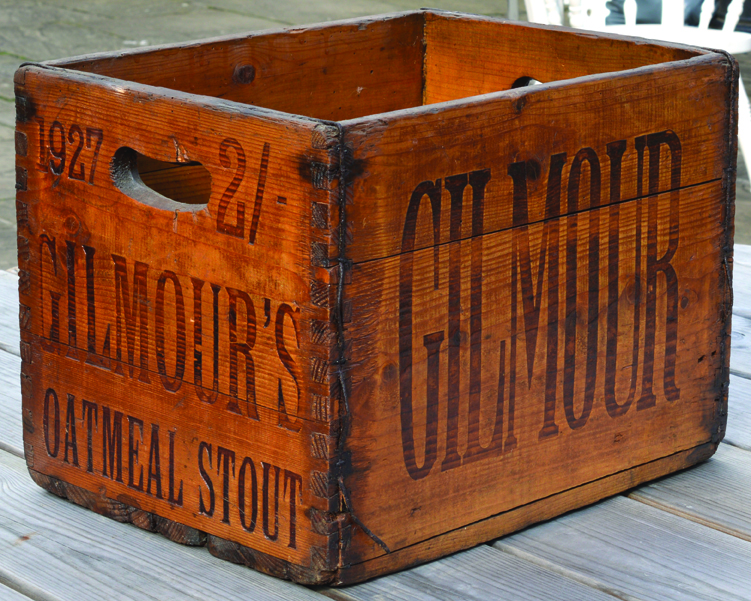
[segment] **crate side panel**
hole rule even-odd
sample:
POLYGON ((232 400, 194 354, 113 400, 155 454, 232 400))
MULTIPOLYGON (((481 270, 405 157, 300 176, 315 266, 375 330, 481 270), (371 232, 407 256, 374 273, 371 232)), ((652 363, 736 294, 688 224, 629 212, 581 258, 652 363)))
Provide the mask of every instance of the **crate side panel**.
POLYGON ((689 186, 721 178, 730 161, 727 120, 732 107, 730 94, 733 71, 725 56, 715 54, 686 61, 648 67, 633 72, 511 91, 506 94, 399 113, 346 124, 346 140, 353 157, 352 205, 348 209, 348 257, 357 263, 474 235, 472 229, 488 233, 543 220, 547 215, 572 212, 678 186, 689 186), (671 179, 671 170, 663 164, 652 184, 638 177, 640 169, 649 174, 651 157, 659 154, 661 165, 677 152, 680 157, 680 179, 671 179), (483 214, 479 222, 473 221, 470 198, 474 194, 483 195, 483 214), (565 177, 574 167, 579 176, 571 185, 565 177), (408 207, 424 198, 416 215, 408 207), (463 194, 467 201, 452 201, 452 195, 463 194), (416 218, 414 227, 406 222, 416 218))
POLYGON ((427 13, 426 18, 426 61, 425 104, 433 103, 510 89, 519 78, 530 77, 544 83, 596 74, 618 72, 654 64, 687 59, 708 52, 701 50, 642 42, 609 36, 596 37, 594 34, 508 22, 441 13, 427 13))
MULTIPOLYGON (((346 441, 352 460, 346 483, 356 516, 393 551, 598 479, 723 437, 727 378, 727 305, 730 294, 725 231, 727 192, 720 181, 596 209, 356 266, 348 292, 353 308, 348 334, 352 358, 351 431, 346 441)), ((382 549, 361 532, 355 534, 349 553, 352 563, 384 554, 382 549)))
POLYGON ((26 448, 31 450, 34 470, 305 567, 328 570, 328 532, 316 530, 309 520, 312 508, 327 514, 331 506, 327 489, 317 483, 328 471, 329 420, 317 407, 329 405, 329 343, 316 324, 329 324, 331 287, 328 271, 313 259, 330 243, 328 221, 312 218, 314 204, 327 208, 331 194, 328 179, 315 177, 317 164, 330 171, 334 138, 312 121, 276 120, 216 104, 198 103, 107 83, 86 74, 28 67, 17 74, 18 132, 28 140, 28 152, 18 165, 28 176, 18 195, 20 290, 23 359, 22 373, 26 448), (211 195, 206 208, 155 209, 141 187, 118 188, 112 165, 123 146, 163 162, 200 162, 211 174, 211 195), (324 560, 313 566, 314 548, 324 560))
POLYGON ((227 99, 286 112, 331 120, 345 119, 421 105, 422 99, 423 41, 423 14, 416 13, 396 17, 389 16, 274 32, 263 32, 234 39, 213 41, 118 55, 88 58, 78 61, 55 61, 63 66, 135 82, 227 99))

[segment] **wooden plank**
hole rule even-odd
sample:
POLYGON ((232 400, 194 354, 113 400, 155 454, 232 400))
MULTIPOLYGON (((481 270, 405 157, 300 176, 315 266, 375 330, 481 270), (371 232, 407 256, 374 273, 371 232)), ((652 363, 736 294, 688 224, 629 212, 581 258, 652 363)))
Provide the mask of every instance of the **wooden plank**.
POLYGON ((0 273, 0 317, 0 350, 20 356, 20 334, 18 316, 18 276, 14 273, 2 270, 0 273))
POLYGON ((730 374, 728 409, 728 417, 725 437, 724 441, 731 445, 751 451, 751 380, 730 374))
POLYGON ((226 99, 262 107, 329 120, 350 118, 420 105, 422 98, 423 42, 423 15, 418 12, 371 17, 269 32, 261 32, 144 50, 135 50, 53 61, 49 64, 101 74, 120 79, 226 99))
POLYGON ((739 601, 748 599, 749 585, 748 576, 751 572, 751 543, 738 538, 624 497, 617 497, 596 506, 570 514, 496 542, 495 546, 521 557, 555 569, 572 579, 598 583, 619 598, 646 601, 739 601))
POLYGON ((354 204, 346 209, 351 241, 347 245, 347 255, 354 263, 398 255, 407 250, 405 238, 408 210, 413 195, 432 182, 436 224, 427 209, 420 209, 409 248, 415 250, 470 237, 537 222, 551 216, 635 198, 648 192, 646 154, 635 147, 645 142, 644 135, 669 131, 680 140, 680 177, 673 181, 664 150, 661 177, 653 177, 652 188, 660 191, 722 179, 724 168, 732 163, 732 140, 729 136, 733 68, 723 55, 710 55, 626 71, 494 93, 465 100, 343 122, 344 135, 358 173, 350 187, 354 204), (475 186, 466 186, 465 194, 482 195, 484 214, 482 223, 472 225, 470 202, 463 203, 461 223, 455 218, 452 231, 449 186, 473 172, 475 186), (594 185, 585 178, 577 188, 576 178, 587 171, 589 157, 601 174, 594 185), (608 151, 622 146, 623 154, 611 164, 608 151), (561 195, 558 203, 548 207, 548 193, 561 195), (574 175, 573 188, 568 188, 570 173, 574 175))
POLYGON ((612 597, 603 592, 570 580, 560 575, 486 545, 482 545, 473 549, 409 570, 343 589, 328 589, 322 592, 333 598, 343 601, 431 601, 455 601, 459 599, 470 601, 485 601, 493 599, 512 599, 516 601, 536 601, 542 599, 555 599, 559 601, 612 601, 612 597))
POLYGON ((630 494, 631 498, 751 542, 751 452, 722 443, 716 454, 706 462, 668 478, 640 488, 630 494))
MULTIPOLYGON (((740 309, 734 308, 739 305, 734 304, 732 325, 730 367, 731 373, 740 377, 751 378, 751 314, 746 314, 740 309)), ((734 290, 734 300, 739 298, 743 291, 734 290)))
MULTIPOLYGON (((17 456, 23 457, 22 422, 21 391, 20 383, 21 361, 20 357, 0 350, 0 448, 17 456)), ((6 314, 0 312, 0 320, 6 320, 6 314)))
POLYGON ((3 599, 3 601, 30 601, 30 597, 9 587, 4 584, 0 584, 0 599, 3 599))
POLYGON ((636 43, 631 39, 619 39, 613 36, 596 38, 589 32, 573 32, 560 29, 510 22, 500 22, 494 19, 479 17, 468 18, 464 15, 441 12, 426 14, 426 60, 425 104, 434 103, 510 89, 518 79, 527 76, 542 82, 547 82, 621 71, 664 62, 688 59, 703 52, 697 49, 645 43, 636 43), (581 52, 582 44, 586 44, 591 51, 581 52))
POLYGON ((733 282, 734 298, 733 313, 747 318, 751 318, 751 245, 745 245, 735 244, 734 251, 733 282))
POLYGON ((28 592, 34 599, 52 599, 78 601, 110 598, 175 600, 180 599, 244 599, 252 592, 253 599, 298 601, 322 599, 320 595, 304 588, 214 558, 205 549, 185 547, 135 528, 109 520, 49 494, 32 483, 21 459, 0 452, 0 486, 3 491, 3 509, 0 513, 0 569, 3 581, 11 583, 15 589, 28 592))

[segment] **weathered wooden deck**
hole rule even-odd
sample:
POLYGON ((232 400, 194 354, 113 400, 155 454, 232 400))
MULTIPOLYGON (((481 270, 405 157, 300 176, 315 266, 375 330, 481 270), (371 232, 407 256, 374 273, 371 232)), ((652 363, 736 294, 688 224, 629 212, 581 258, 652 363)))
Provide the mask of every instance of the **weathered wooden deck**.
POLYGON ((70 600, 108 599, 295 600, 328 598, 367 600, 533 600, 580 601, 616 599, 666 601, 751 599, 751 246, 736 246, 729 416, 725 442, 708 462, 657 482, 502 539, 417 568, 344 589, 308 589, 218 560, 204 549, 184 547, 156 535, 104 518, 43 491, 30 480, 23 458, 22 425, 19 373, 17 276, 0 271, 0 599, 70 600))

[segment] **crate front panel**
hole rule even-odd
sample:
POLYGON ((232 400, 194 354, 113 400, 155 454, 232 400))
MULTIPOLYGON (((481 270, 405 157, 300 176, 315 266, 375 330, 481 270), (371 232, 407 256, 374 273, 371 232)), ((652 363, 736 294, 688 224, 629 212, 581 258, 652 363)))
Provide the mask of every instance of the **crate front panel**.
MULTIPOLYGON (((727 372, 730 287, 728 265, 733 193, 726 175, 734 166, 732 64, 703 59, 686 73, 700 76, 688 86, 668 65, 660 76, 670 80, 678 98, 655 104, 649 95, 621 98, 622 110, 608 103, 604 112, 623 120, 604 119, 593 99, 641 89, 619 81, 582 83, 580 94, 594 104, 574 103, 574 88, 529 95, 521 113, 492 115, 493 100, 475 111, 436 116, 435 121, 361 125, 363 179, 355 182, 352 209, 352 283, 344 287, 352 318, 346 326, 349 344, 351 429, 345 442, 352 459, 345 478, 356 516, 393 552, 553 494, 713 441, 723 436, 727 372), (527 105, 539 117, 537 125, 524 118, 527 105), (362 231, 373 232, 374 244, 365 244, 362 231), (357 260, 380 252, 387 257, 357 260)), ((384 554, 373 538, 358 532, 348 551, 353 564, 384 554)))
POLYGON ((311 547, 327 552, 328 537, 311 530, 310 508, 329 511, 327 480, 316 476, 328 470, 328 272, 312 263, 313 243, 328 244, 328 189, 313 184, 313 164, 327 165, 329 151, 315 121, 274 121, 216 105, 208 106, 102 81, 97 77, 29 67, 20 77, 18 134, 26 139, 27 153, 18 161, 27 178, 18 198, 20 287, 26 456, 31 468, 92 491, 307 567, 311 564, 311 547), (205 209, 158 210, 117 189, 110 167, 122 146, 169 163, 200 162, 211 175, 211 196, 205 209), (320 204, 317 221, 312 216, 314 202, 320 204))

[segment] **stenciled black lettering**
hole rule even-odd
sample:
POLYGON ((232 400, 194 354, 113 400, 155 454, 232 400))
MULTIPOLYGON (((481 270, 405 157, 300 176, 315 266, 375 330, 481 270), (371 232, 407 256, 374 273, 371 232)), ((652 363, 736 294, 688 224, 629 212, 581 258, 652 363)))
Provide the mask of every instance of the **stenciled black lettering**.
POLYGON ((71 451, 72 465, 79 467, 76 428, 75 405, 75 397, 71 394, 67 394, 67 406, 65 432, 64 454, 63 463, 70 463, 68 452, 71 451))
POLYGON ((258 496, 258 487, 256 470, 253 462, 250 457, 245 457, 239 470, 238 483, 238 507, 241 526, 247 532, 252 533, 255 529, 257 520, 258 504, 257 500, 258 496), (250 501, 251 505, 249 522, 247 519, 246 481, 248 470, 250 474, 250 501))
POLYGON ((169 466, 168 485, 169 491, 168 496, 168 500, 170 504, 181 507, 183 506, 183 481, 180 479, 179 492, 176 498, 175 493, 175 442, 176 430, 168 430, 169 442, 169 466))
POLYGON ((115 480, 119 482, 123 482, 122 475, 122 426, 123 414, 116 410, 113 415, 112 421, 110 421, 110 408, 106 406, 102 406, 102 423, 103 427, 102 434, 102 438, 103 476, 115 480))
POLYGON ((136 324, 140 324, 139 333, 140 369, 138 380, 149 384, 148 367, 148 311, 149 305, 147 293, 147 274, 149 267, 146 263, 136 261, 134 267, 132 305, 130 298, 128 280, 127 262, 125 258, 112 254, 115 272, 116 324, 116 373, 123 374, 123 337, 125 337, 127 346, 127 357, 130 377, 134 377, 136 324))
POLYGON ((212 404, 216 402, 219 392, 219 293, 222 287, 211 283, 213 298, 213 370, 212 387, 209 392, 203 385, 203 332, 202 289, 205 282, 197 278, 191 278, 193 289, 194 317, 193 321, 194 329, 194 386, 196 394, 201 401, 208 404, 212 404))
POLYGON ((297 498, 298 490, 302 495, 302 477, 295 473, 285 469, 284 472, 284 489, 283 496, 286 496, 287 490, 287 485, 289 481, 289 538, 288 547, 292 548, 296 548, 296 538, 297 498))
POLYGON ((176 274, 171 271, 163 271, 157 282, 155 310, 155 335, 157 366, 163 387, 170 392, 177 392, 181 386, 185 370, 186 348, 186 327, 184 301, 181 284, 176 274), (171 303, 175 311, 175 373, 173 378, 169 376, 166 369, 164 321, 165 291, 167 280, 172 283, 174 295, 174 303, 171 303))
MULTIPOLYGON (((293 310, 288 304, 281 304, 277 311, 275 322, 275 338, 277 353, 281 362, 293 380, 296 389, 297 401, 296 405, 299 411, 301 398, 300 383, 300 375, 296 363, 285 345, 284 330, 285 319, 288 315, 294 332, 296 345, 299 350, 299 340, 297 324, 295 315, 300 313, 300 309, 293 310)), ((284 399, 281 378, 278 378, 278 426, 294 432, 299 432, 302 426, 299 420, 291 421, 284 399)))
POLYGON ((229 516, 230 508, 229 483, 230 479, 230 468, 233 479, 235 476, 235 455, 234 451, 225 448, 217 445, 217 474, 222 476, 222 516, 221 520, 223 523, 230 524, 230 518, 229 516))
POLYGON ((203 490, 199 485, 199 512, 209 517, 213 516, 215 505, 215 494, 212 480, 204 465, 204 453, 208 458, 208 468, 212 469, 212 444, 201 441, 199 445, 198 455, 199 471, 202 479, 208 491, 209 501, 209 507, 207 508, 204 503, 203 490))
POLYGON ((601 176, 599 159, 593 148, 584 148, 579 151, 574 158, 569 176, 568 191, 568 216, 566 220, 566 294, 564 332, 564 355, 563 398, 564 410, 567 422, 571 429, 579 429, 587 423, 593 406, 595 391, 598 343, 599 283, 599 213, 596 208, 600 206, 601 176), (584 217, 574 214, 585 207, 579 205, 581 171, 584 160, 588 163, 590 185, 589 208, 595 208, 587 213, 589 225, 587 273, 588 277, 587 346, 584 399, 580 414, 576 417, 574 405, 574 387, 576 376, 577 287, 578 251, 578 221, 584 217))
POLYGON ((147 494, 152 495, 152 481, 155 485, 155 496, 160 499, 163 499, 162 490, 161 466, 159 437, 159 426, 156 424, 151 424, 151 430, 150 449, 149 456, 147 485, 146 490, 147 494))
MULTIPOLYGON (((437 458, 437 426, 439 401, 436 382, 436 394, 432 394, 428 388, 426 430, 424 459, 422 467, 417 466, 415 456, 413 424, 412 381, 412 363, 413 309, 412 305, 414 249, 418 214, 422 199, 426 196, 429 198, 432 212, 434 243, 434 287, 438 289, 439 257, 441 194, 441 179, 434 182, 426 181, 419 184, 412 193, 407 211, 403 233, 400 258, 399 291, 399 357, 401 426, 402 446, 405 465, 411 478, 417 480, 425 477, 430 471, 437 458)), ((443 340, 443 331, 439 335, 443 340)))
POLYGON ((646 136, 646 143, 649 153, 649 186, 646 277, 645 331, 641 396, 637 403, 637 411, 656 405, 656 398, 653 392, 654 362, 656 329, 657 275, 661 272, 665 279, 667 300, 665 322, 665 344, 663 378, 663 390, 667 401, 676 401, 680 396, 680 391, 675 383, 675 368, 677 344, 678 312, 678 281, 676 272, 671 263, 679 244, 679 221, 682 148, 679 138, 674 132, 668 130, 646 136), (661 258, 657 258, 658 216, 657 195, 659 191, 660 175, 660 154, 662 145, 667 145, 670 152, 670 176, 668 246, 661 258))
POLYGON ((225 190, 218 204, 216 228, 218 232, 241 238, 244 238, 245 210, 245 203, 241 200, 237 199, 237 208, 234 226, 227 222, 227 214, 229 206, 243 180, 246 168, 246 158, 244 150, 238 141, 233 138, 226 138, 221 143, 219 149, 219 157, 221 166, 228 170, 232 165, 229 152, 231 148, 234 152, 236 161, 235 173, 230 183, 225 190))
POLYGON ((139 465, 139 444, 143 444, 143 421, 132 416, 127 416, 129 434, 128 457, 128 465, 129 475, 128 486, 139 491, 143 491, 143 466, 139 465), (136 465, 139 469, 139 476, 137 485, 135 482, 135 475, 136 465), (136 426, 138 429, 138 439, 136 439, 135 432, 136 426))
MULTIPOLYGON (((630 385, 627 397, 622 403, 618 402, 615 392, 616 376, 618 372, 616 361, 619 323, 618 307, 619 293, 620 240, 621 163, 628 144, 625 139, 607 144, 607 152, 610 162, 610 199, 608 229, 608 302, 607 307, 605 378, 604 388, 606 409, 609 415, 614 418, 626 414, 633 402, 636 390, 639 361, 640 308, 641 234, 641 199, 636 199, 636 210, 634 278, 633 328, 630 385)), ((638 161, 641 166, 644 146, 637 144, 638 161)))
POLYGON ((53 388, 48 388, 45 394, 43 420, 43 426, 46 449, 49 457, 56 458, 59 452, 60 434, 60 410, 58 397, 56 392, 53 388), (53 408, 53 419, 50 421, 50 401, 54 401, 53 408), (52 422, 54 444, 51 444, 50 427, 52 422))
POLYGON ((259 420, 256 404, 255 381, 255 366, 253 357, 251 352, 255 344, 256 336, 256 321, 254 305, 249 295, 245 292, 228 287, 226 288, 229 298, 229 348, 230 360, 229 389, 231 398, 227 405, 227 411, 240 415, 244 415, 255 420, 259 420), (239 398, 238 385, 238 355, 245 357, 245 403, 246 410, 244 414, 238 403, 239 398), (241 301, 245 309, 246 319, 245 338, 242 342, 238 340, 237 329, 237 317, 238 301, 241 301))
POLYGON ((98 406, 96 403, 82 399, 82 421, 86 421, 87 441, 87 466, 86 471, 93 474, 93 431, 95 426, 98 432, 98 406))
POLYGON ((279 533, 279 498, 280 468, 263 462, 261 462, 263 473, 262 496, 262 516, 264 537, 271 541, 276 541, 279 533), (275 483, 273 495, 274 497, 274 532, 270 531, 269 506, 270 484, 270 469, 274 468, 274 479, 275 483))

